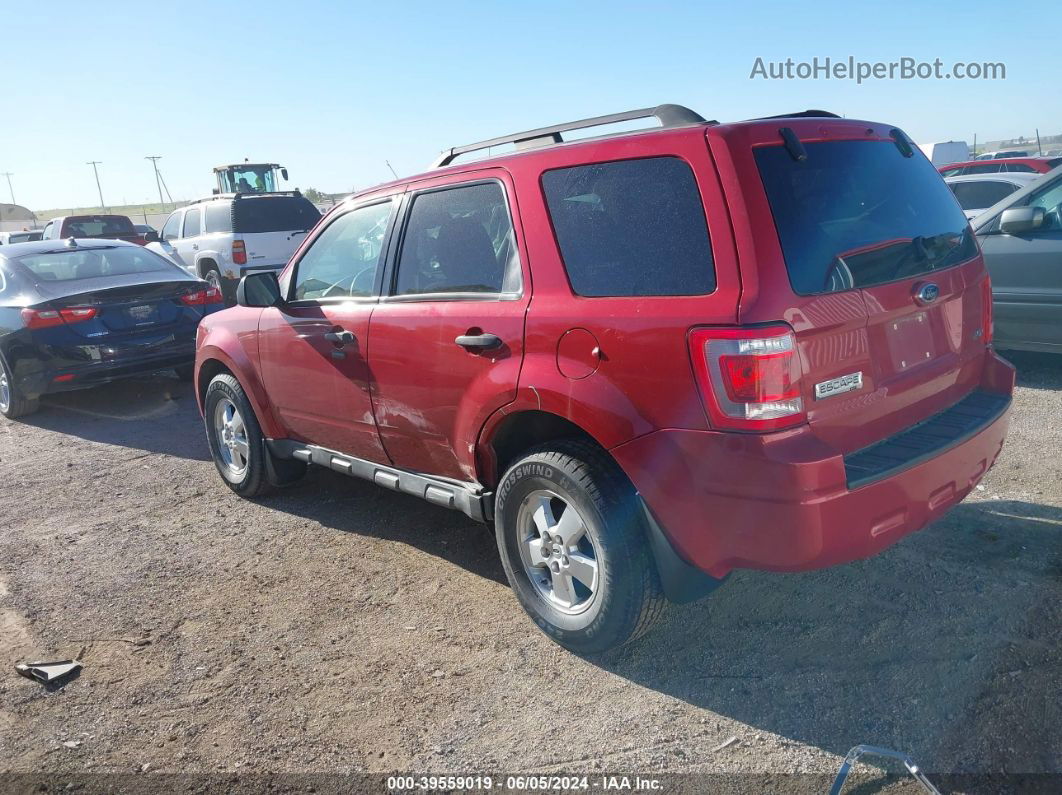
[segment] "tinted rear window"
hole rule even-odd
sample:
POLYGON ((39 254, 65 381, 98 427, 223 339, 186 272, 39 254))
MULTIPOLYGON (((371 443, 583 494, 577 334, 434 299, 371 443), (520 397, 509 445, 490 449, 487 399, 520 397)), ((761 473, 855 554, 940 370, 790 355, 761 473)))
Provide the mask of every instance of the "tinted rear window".
POLYGON ((128 217, 120 216, 85 216, 68 218, 63 225, 62 237, 102 237, 114 235, 135 235, 136 233, 132 223, 128 217))
POLYGON ((978 250, 966 219, 953 195, 931 164, 923 156, 904 157, 894 143, 873 141, 841 141, 805 144, 807 159, 795 161, 783 145, 758 148, 754 154, 770 204, 793 290, 799 294, 812 295, 886 283, 957 264, 974 256, 978 250))
POLYGON ((544 172, 542 183, 560 251, 574 293, 584 296, 671 296, 708 294, 715 289, 715 274, 704 211, 693 173, 688 163, 674 157, 659 157, 578 166, 544 172))
POLYGON ((236 233, 243 234, 289 231, 309 231, 320 218, 320 214, 311 202, 304 197, 292 196, 273 196, 234 199, 232 207, 232 216, 236 233))
POLYGON ((28 270, 41 282, 67 281, 110 276, 173 270, 173 266, 159 256, 143 248, 131 246, 85 249, 22 256, 13 260, 28 270))

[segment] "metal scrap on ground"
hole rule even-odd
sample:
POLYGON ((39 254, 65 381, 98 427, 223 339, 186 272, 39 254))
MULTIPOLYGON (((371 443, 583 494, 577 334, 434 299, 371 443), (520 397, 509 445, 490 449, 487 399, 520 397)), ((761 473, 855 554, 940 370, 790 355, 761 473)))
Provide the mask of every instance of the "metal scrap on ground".
POLYGON ((82 662, 75 660, 63 660, 48 662, 42 661, 16 664, 15 670, 22 675, 45 684, 51 683, 70 675, 82 667, 82 662))

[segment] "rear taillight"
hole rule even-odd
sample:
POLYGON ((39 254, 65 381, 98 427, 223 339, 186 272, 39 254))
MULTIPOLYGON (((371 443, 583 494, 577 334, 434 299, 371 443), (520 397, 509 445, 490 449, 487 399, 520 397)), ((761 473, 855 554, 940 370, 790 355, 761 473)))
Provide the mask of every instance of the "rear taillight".
POLYGON ((93 307, 72 307, 59 310, 47 310, 27 308, 21 310, 21 317, 26 328, 36 329, 60 326, 64 324, 72 324, 85 321, 96 317, 98 310, 93 307))
POLYGON ((801 390, 802 369, 793 332, 788 326, 774 326, 765 328, 743 329, 700 328, 692 330, 689 339, 692 362, 712 427, 753 431, 771 431, 799 424, 806 420, 801 390))
POLYGON ((242 265, 247 263, 247 255, 244 241, 240 240, 234 240, 232 244, 232 258, 234 263, 242 265))
POLYGON ((181 296, 181 301, 185 304, 191 306, 199 306, 219 303, 223 303, 223 297, 219 289, 215 287, 210 287, 203 290, 181 296))
POLYGON ((990 276, 986 275, 982 283, 982 339, 986 345, 991 344, 994 336, 993 321, 993 300, 991 282, 990 276))

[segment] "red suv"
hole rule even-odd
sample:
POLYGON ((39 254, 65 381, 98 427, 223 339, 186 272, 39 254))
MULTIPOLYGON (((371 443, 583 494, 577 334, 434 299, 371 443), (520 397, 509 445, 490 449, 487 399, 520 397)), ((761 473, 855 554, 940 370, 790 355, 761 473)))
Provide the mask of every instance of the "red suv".
POLYGON ((580 653, 601 651, 640 636, 667 602, 697 599, 737 567, 798 572, 870 556, 931 521, 965 497, 997 459, 1006 431, 1015 371, 991 349, 991 290, 977 243, 953 195, 924 155, 896 128, 815 111, 727 124, 706 121, 685 107, 666 105, 516 134, 446 151, 429 172, 353 195, 322 218, 281 274, 251 273, 238 285, 238 307, 203 318, 198 335, 197 391, 214 460, 227 485, 248 498, 298 479, 309 463, 356 476, 493 523, 504 568, 518 599, 541 629, 580 653), (659 127, 565 142, 572 130, 654 117, 659 127), (466 154, 506 144, 516 152, 454 165, 466 154))

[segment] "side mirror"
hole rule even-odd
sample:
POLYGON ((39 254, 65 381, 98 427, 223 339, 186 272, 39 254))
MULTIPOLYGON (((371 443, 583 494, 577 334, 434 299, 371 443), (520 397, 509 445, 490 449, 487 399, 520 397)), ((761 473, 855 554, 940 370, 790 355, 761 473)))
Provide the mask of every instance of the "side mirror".
POLYGON ((152 230, 145 233, 144 236, 145 242, 148 243, 159 242, 160 238, 158 232, 152 230))
POLYGON ((1004 210, 1000 218, 999 231, 1004 234, 1020 234, 1040 228, 1044 224, 1045 213, 1044 209, 1039 207, 1015 207, 1004 210))
POLYGON ((289 177, 288 176, 288 172, 286 168, 282 168, 281 170, 281 174, 282 178, 286 181, 288 181, 289 177))
POLYGON ((236 302, 238 306, 264 308, 283 304, 277 274, 271 271, 262 271, 248 274, 242 278, 238 285, 236 293, 236 302))

